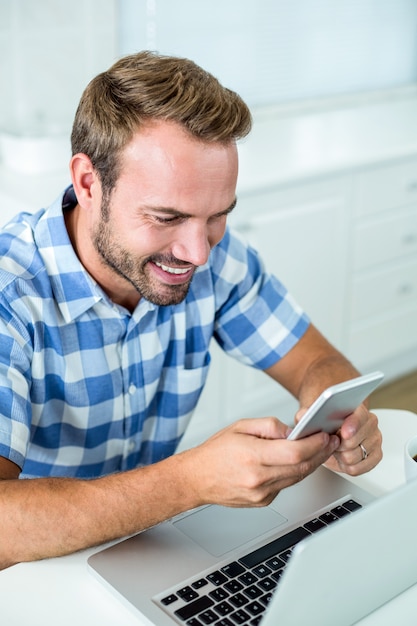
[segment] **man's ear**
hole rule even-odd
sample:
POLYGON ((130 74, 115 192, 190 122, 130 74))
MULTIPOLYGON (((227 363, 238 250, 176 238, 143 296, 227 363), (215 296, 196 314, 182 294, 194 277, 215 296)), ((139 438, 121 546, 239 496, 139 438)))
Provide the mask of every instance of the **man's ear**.
POLYGON ((101 186, 96 172, 90 159, 86 154, 78 153, 71 158, 70 165, 70 172, 75 193, 79 206, 85 208, 90 208, 92 202, 95 197, 97 197, 97 193, 101 194, 101 186))

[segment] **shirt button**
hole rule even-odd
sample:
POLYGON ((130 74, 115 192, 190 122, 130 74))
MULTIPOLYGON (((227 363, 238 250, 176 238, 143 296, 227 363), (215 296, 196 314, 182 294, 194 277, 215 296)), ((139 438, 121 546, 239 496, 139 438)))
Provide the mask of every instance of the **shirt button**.
POLYGON ((128 451, 131 452, 135 449, 135 441, 133 440, 131 440, 128 445, 128 451))
POLYGON ((131 383, 128 390, 130 395, 132 395, 136 392, 137 388, 135 384, 133 383, 131 383))

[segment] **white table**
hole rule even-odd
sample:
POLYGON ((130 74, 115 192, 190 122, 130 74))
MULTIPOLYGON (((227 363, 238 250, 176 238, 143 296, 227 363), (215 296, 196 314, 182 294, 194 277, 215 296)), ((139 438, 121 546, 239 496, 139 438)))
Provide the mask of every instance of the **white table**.
MULTIPOLYGON (((127 626, 137 626, 141 624, 141 620, 102 586, 87 570, 87 557, 97 549, 91 549, 70 556, 31 563, 20 564, 0 572, 0 610, 1 622, 10 626, 21 626, 26 623, 35 626, 81 626, 88 625, 113 626, 118 623, 127 626)), ((366 475, 353 480, 378 495, 385 493, 404 482, 403 461, 403 450, 405 441, 417 432, 417 415, 407 411, 384 410, 376 410, 384 438, 384 458, 377 467, 366 475)), ((416 625, 417 589, 416 585, 362 620, 360 626, 416 625)))

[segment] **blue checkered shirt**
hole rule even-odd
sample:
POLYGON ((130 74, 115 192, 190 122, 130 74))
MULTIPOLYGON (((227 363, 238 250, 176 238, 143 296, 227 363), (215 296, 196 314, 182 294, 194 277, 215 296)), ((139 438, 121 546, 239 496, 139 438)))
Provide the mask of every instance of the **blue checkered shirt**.
POLYGON ((211 253, 208 263, 197 270, 186 299, 179 305, 159 307, 142 298, 132 314, 111 301, 80 263, 70 243, 63 218, 63 198, 68 199, 68 191, 51 206, 33 215, 21 213, 0 232, 0 454, 23 468, 22 476, 61 476, 94 477, 154 462, 173 454, 186 428, 204 385, 210 360, 209 343, 213 336, 225 351, 242 362, 263 369, 272 365, 293 347, 308 327, 308 320, 277 279, 265 274, 258 255, 229 230, 211 253))

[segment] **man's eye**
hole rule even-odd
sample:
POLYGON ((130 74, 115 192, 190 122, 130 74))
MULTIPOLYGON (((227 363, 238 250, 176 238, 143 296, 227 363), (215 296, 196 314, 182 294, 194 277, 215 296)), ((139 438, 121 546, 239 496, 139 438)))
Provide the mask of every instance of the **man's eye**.
POLYGON ((162 224, 166 224, 173 223, 179 221, 180 218, 178 216, 168 217, 163 217, 155 215, 154 217, 155 221, 162 224))

